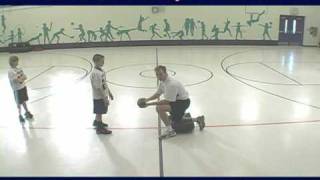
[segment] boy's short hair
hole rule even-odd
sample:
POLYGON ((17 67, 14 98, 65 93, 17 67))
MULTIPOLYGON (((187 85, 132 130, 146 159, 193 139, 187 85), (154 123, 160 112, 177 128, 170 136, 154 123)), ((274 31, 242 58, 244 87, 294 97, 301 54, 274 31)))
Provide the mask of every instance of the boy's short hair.
POLYGON ((166 71, 166 67, 162 65, 157 65, 159 66, 156 66, 154 70, 157 71, 155 72, 161 71, 165 73, 168 73, 166 71))
POLYGON ((96 63, 97 62, 103 58, 104 58, 104 56, 100 54, 95 54, 93 57, 93 62, 96 63))
POLYGON ((19 60, 18 56, 12 55, 14 56, 10 56, 9 59, 9 65, 12 67, 15 65, 13 64, 19 60))

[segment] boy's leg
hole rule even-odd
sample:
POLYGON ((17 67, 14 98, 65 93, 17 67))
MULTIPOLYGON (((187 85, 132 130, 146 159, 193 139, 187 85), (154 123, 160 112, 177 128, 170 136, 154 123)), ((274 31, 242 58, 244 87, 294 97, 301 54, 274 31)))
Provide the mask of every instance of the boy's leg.
POLYGON ((109 130, 105 128, 105 127, 102 122, 102 114, 96 114, 96 123, 97 121, 96 126, 96 133, 99 134, 110 134, 113 132, 109 130))
POLYGON ((22 104, 24 108, 25 112, 29 112, 28 108, 26 104, 26 102, 23 102, 22 104))
POLYGON ((21 114, 21 104, 17 104, 17 106, 19 114, 19 119, 20 123, 24 123, 25 121, 25 120, 21 114))
POLYGON ((19 92, 19 90, 15 90, 14 93, 15 100, 16 102, 19 115, 19 119, 20 123, 24 123, 25 121, 25 120, 21 114, 21 96, 19 92))
POLYGON ((97 99, 99 100, 94 100, 94 113, 96 114, 96 118, 94 122, 96 129, 96 133, 99 134, 110 134, 113 132, 105 128, 102 121, 102 114, 106 114, 108 109, 107 105, 106 105, 102 99, 97 99), (96 121, 96 125, 95 123, 96 121))
POLYGON ((32 119, 33 117, 33 116, 29 110, 28 109, 26 102, 23 102, 22 104, 24 108, 25 112, 25 117, 28 119, 32 119))
POLYGON ((104 127, 108 127, 108 124, 104 123, 103 124, 102 118, 102 114, 96 114, 94 122, 93 121, 93 126, 96 127, 97 127, 97 126, 99 123, 103 125, 104 127))
POLYGON ((102 122, 102 114, 96 114, 96 116, 95 120, 97 121, 102 122))

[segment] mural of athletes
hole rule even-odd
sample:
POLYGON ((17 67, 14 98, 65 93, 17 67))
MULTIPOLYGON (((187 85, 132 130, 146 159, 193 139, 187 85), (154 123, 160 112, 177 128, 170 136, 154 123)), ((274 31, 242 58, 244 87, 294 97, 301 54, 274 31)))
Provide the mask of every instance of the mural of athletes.
MULTIPOLYGON (((18 42, 28 42, 32 44, 52 44, 67 43, 105 42, 120 41, 132 41, 136 40, 137 34, 145 34, 145 40, 182 40, 186 39, 203 40, 221 40, 228 39, 241 40, 246 39, 246 33, 243 29, 257 28, 257 36, 260 36, 264 40, 272 40, 270 33, 272 30, 272 22, 260 23, 259 22, 266 12, 264 10, 260 12, 250 12, 245 15, 246 19, 242 22, 232 22, 232 17, 226 17, 225 21, 221 24, 223 22, 211 22, 209 23, 193 17, 184 17, 180 23, 175 22, 175 24, 181 24, 180 28, 176 26, 172 28, 171 20, 168 18, 164 18, 157 22, 150 17, 141 14, 134 19, 137 19, 136 24, 130 25, 118 23, 115 23, 111 20, 106 20, 104 24, 98 24, 93 27, 80 22, 71 22, 68 27, 54 27, 55 22, 43 22, 37 25, 38 29, 38 32, 31 33, 30 27, 23 27, 9 28, 14 26, 7 26, 10 18, 4 14, 0 15, 0 32, 2 33, 0 36, 0 46, 8 46, 9 43, 18 42), (27 33, 29 37, 25 37, 27 33), (208 29, 212 26, 211 30, 208 29)), ((262 21, 266 21, 265 17, 262 21)))

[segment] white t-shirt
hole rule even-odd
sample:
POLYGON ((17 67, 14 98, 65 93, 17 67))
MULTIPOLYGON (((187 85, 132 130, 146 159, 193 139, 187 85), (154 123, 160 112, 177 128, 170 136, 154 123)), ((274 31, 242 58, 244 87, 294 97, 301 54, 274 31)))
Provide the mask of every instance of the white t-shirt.
POLYGON ((158 89, 156 93, 162 95, 162 94, 164 95, 164 99, 171 102, 175 102, 177 100, 185 100, 189 98, 189 94, 188 93, 185 89, 183 85, 178 81, 168 76, 166 80, 160 82, 158 89))
POLYGON ((25 77, 25 75, 22 69, 18 68, 10 68, 8 71, 8 76, 10 83, 11 86, 14 91, 19 90, 25 87, 25 82, 21 83, 17 80, 17 77, 20 75, 24 75, 25 77))
POLYGON ((105 71, 99 68, 94 68, 90 76, 91 83, 92 87, 93 98, 96 99, 103 99, 108 98, 108 87, 106 79, 106 75, 105 71), (101 88, 105 93, 104 95, 101 91, 101 88))

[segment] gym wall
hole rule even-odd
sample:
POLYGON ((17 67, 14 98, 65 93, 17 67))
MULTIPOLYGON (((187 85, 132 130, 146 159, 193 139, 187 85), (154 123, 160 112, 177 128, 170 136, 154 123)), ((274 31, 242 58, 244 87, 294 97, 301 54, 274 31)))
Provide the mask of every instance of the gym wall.
MULTIPOLYGON (((268 24, 267 32, 272 40, 278 40, 279 20, 279 15, 290 15, 293 7, 298 16, 305 16, 304 45, 313 46, 318 45, 319 41, 319 33, 314 37, 309 32, 309 27, 316 27, 320 28, 320 22, 318 19, 320 12, 320 6, 211 6, 110 6, 18 6, 14 7, 8 7, 1 10, 0 14, 4 20, 0 21, 0 41, 1 39, 0 47, 7 47, 10 42, 18 42, 20 37, 20 40, 24 42, 28 41, 32 44, 44 44, 44 35, 51 40, 45 44, 70 43, 89 42, 112 41, 127 41, 151 40, 153 34, 150 26, 156 24, 155 32, 159 34, 161 37, 154 33, 153 40, 170 40, 164 29, 165 24, 163 19, 167 19, 170 26, 169 34, 173 40, 198 40, 207 39, 202 35, 205 34, 209 39, 230 40, 235 40, 237 22, 241 25, 240 30, 243 36, 242 39, 238 33, 238 40, 259 40, 263 40, 263 34, 266 29, 264 25, 268 24), (99 27, 104 29, 109 20, 112 26, 117 28, 110 31, 114 39, 109 39, 104 36, 100 39, 99 27), (45 23, 49 29, 52 22, 51 29, 46 36, 43 29, 45 23), (227 21, 230 21, 228 27, 231 33, 224 31, 227 21), (140 17, 147 18, 141 23, 139 28, 138 24, 140 17), (193 19, 193 25, 188 24, 187 18, 193 19), (88 31, 92 31, 96 36, 96 40, 92 34, 88 36, 88 31), (201 21, 205 26, 205 32, 201 26, 201 21), (84 32, 81 36, 80 23, 84 32), (218 30, 212 28, 215 24, 218 30), (20 27, 20 35, 17 32, 20 27), (60 33, 62 28, 64 34, 60 33), (191 32, 193 28, 194 33, 191 32)), ((270 40, 267 36, 265 40, 270 40)))

